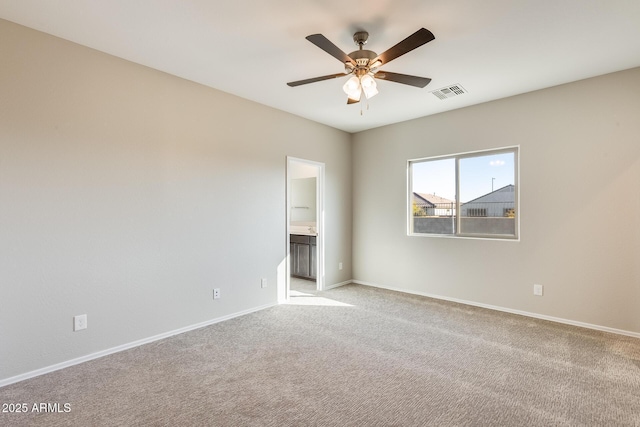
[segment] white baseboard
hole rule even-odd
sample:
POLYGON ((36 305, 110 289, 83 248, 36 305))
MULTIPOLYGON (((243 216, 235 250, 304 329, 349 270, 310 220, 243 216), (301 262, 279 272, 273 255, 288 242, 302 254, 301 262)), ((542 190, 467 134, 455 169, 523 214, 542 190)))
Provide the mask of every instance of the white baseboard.
POLYGON ((600 331, 612 333, 631 337, 640 338, 640 333, 613 328, 577 321, 518 310, 471 301, 448 297, 421 292, 385 286, 377 284, 356 280, 352 280, 351 283, 406 293, 442 300, 499 311, 519 315, 580 327, 600 331))
POLYGON ((324 290, 327 290, 332 289, 346 285, 355 282, 352 280, 349 280, 345 281, 327 286, 326 286, 324 290))
POLYGON ((188 326, 150 337, 142 339, 118 346, 49 366, 22 374, 4 379, 0 379, 0 387, 2 387, 28 379, 92 360, 146 344, 200 328, 255 312, 275 306, 278 303, 274 303, 253 308, 188 326))
MULTIPOLYGON (((105 356, 149 343, 220 322, 255 312, 275 306, 278 303, 272 303, 217 318, 146 338, 80 357, 39 369, 15 376, 0 380, 0 387, 2 387, 28 379, 105 356)), ((356 280, 350 280, 326 286, 325 290, 337 288, 351 283, 406 293, 473 306, 555 322, 595 330, 633 337, 640 338, 640 333, 577 321, 497 306, 422 292, 414 291, 356 280)))

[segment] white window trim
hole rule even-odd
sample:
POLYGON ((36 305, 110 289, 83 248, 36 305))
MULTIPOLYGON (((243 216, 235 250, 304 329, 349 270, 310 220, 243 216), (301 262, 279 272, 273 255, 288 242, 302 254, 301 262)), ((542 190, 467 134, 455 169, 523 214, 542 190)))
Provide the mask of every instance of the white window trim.
POLYGON ((407 235, 411 237, 445 238, 460 239, 491 240, 519 242, 521 237, 520 228, 520 217, 521 213, 520 204, 520 193, 521 189, 520 178, 520 145, 502 147, 436 156, 416 158, 407 160, 406 168, 407 178, 407 198, 406 203, 407 211, 406 213, 407 235), (460 194, 459 171, 459 160, 464 158, 475 157, 491 154, 501 154, 499 153, 514 152, 515 156, 514 169, 515 205, 516 209, 515 226, 515 235, 468 234, 459 233, 460 227, 460 201, 456 200, 455 217, 457 234, 413 233, 413 227, 412 195, 413 191, 412 174, 411 164, 423 161, 450 159, 455 159, 456 167, 456 195, 460 194))

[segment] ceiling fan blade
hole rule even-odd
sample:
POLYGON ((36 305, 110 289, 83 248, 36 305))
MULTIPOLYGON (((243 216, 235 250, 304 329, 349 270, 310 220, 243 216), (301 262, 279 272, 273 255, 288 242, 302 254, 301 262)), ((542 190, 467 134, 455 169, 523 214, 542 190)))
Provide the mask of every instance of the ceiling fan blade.
POLYGON ((307 79, 298 81, 290 82, 287 83, 288 86, 293 87, 325 80, 346 76, 348 74, 342 73, 337 73, 339 74, 334 74, 323 76, 307 79))
POLYGON ((394 82, 413 86, 422 88, 429 84, 431 80, 430 78, 421 77, 409 75, 390 72, 384 71, 378 71, 373 77, 380 79, 394 82))
POLYGON ((384 64, 385 64, 435 39, 435 36, 428 30, 424 28, 421 28, 413 34, 395 45, 372 60, 370 63, 374 63, 379 60, 384 64))
POLYGON ((348 62, 353 64, 354 66, 356 65, 355 61, 351 58, 344 52, 334 44, 321 34, 314 34, 306 37, 306 39, 318 47, 331 55, 343 63, 343 64, 348 62))

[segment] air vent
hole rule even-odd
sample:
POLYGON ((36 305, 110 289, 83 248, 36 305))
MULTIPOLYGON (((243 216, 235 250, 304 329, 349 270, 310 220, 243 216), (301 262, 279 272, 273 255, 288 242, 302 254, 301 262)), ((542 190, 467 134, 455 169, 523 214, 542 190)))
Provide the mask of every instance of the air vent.
POLYGON ((467 93, 467 91, 459 84, 455 84, 430 92, 440 99, 443 100, 467 93))

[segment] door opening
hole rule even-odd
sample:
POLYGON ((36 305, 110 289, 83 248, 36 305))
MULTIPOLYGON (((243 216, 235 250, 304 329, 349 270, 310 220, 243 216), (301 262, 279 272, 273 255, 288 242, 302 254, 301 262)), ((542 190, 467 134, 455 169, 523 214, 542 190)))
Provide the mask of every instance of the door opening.
POLYGON ((292 282, 302 287, 317 290, 324 290, 324 163, 291 157, 287 157, 286 212, 286 278, 284 286, 278 293, 280 303, 288 300, 291 294, 292 282))

